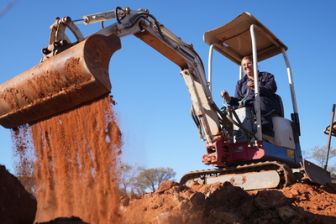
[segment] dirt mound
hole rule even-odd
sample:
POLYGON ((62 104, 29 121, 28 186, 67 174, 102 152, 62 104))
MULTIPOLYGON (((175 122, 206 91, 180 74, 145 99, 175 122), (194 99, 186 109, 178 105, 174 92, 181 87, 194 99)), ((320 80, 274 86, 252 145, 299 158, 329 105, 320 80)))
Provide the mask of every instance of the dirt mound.
POLYGON ((202 186, 196 185, 191 188, 184 187, 172 182, 164 182, 156 192, 144 195, 143 197, 136 199, 123 198, 120 211, 124 224, 146 223, 147 224, 186 224, 225 223, 230 224, 234 223, 241 224, 246 223, 251 224, 256 223, 289 223, 293 224, 298 223, 336 223, 336 191, 331 188, 320 188, 306 184, 299 183, 286 188, 282 190, 268 190, 252 192, 247 192, 238 187, 234 187, 230 183, 206 185, 202 186))
POLYGON ((35 198, 31 194, 27 192, 17 178, 12 175, 6 170, 5 166, 0 165, 0 223, 10 224, 13 223, 33 223, 35 216, 37 205, 35 198))
POLYGON ((335 185, 333 186, 324 186, 320 187, 306 184, 299 183, 284 189, 282 191, 284 195, 289 198, 293 198, 295 206, 301 207, 301 208, 314 214, 336 217, 336 189, 335 185))

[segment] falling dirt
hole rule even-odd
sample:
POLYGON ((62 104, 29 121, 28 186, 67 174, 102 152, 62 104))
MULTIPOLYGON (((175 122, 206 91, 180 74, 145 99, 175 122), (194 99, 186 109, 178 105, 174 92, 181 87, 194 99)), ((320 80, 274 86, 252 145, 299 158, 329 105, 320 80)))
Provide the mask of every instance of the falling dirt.
MULTIPOLYGON (((50 220, 59 217, 67 217, 76 216, 89 223, 118 223, 116 214, 118 207, 119 196, 117 188, 117 179, 116 168, 117 156, 120 152, 121 138, 119 129, 112 110, 110 97, 105 98, 79 108, 37 123, 31 126, 31 135, 35 151, 34 175, 36 190, 35 195, 38 202, 36 221, 40 222, 50 220)), ((14 135, 19 156, 19 161, 25 161, 25 154, 23 148, 25 148, 27 140, 20 135, 14 135)), ((23 135, 29 140, 28 131, 24 131, 23 135)))
POLYGON ((29 192, 33 194, 33 184, 34 186, 32 175, 33 177, 33 169, 34 153, 34 149, 32 143, 29 126, 22 126, 17 129, 13 129, 11 133, 12 135, 12 140, 14 143, 14 150, 15 154, 14 155, 16 167, 15 166, 16 174, 22 183, 29 192))

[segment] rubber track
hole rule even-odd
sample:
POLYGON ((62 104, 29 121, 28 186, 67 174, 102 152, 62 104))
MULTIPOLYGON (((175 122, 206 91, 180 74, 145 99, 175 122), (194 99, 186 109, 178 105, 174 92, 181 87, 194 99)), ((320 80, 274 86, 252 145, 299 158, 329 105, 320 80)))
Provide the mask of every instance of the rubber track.
POLYGON ((272 170, 276 170, 279 175, 280 179, 280 183, 276 188, 280 189, 289 185, 293 183, 295 179, 293 174, 290 168, 285 164, 275 161, 262 161, 264 162, 253 163, 218 169, 206 170, 198 170, 192 171, 186 174, 181 178, 180 183, 184 185, 189 181, 194 179, 195 180, 203 180, 203 183, 206 183, 206 178, 210 176, 218 176, 228 174, 239 174, 251 172, 265 171, 272 170))

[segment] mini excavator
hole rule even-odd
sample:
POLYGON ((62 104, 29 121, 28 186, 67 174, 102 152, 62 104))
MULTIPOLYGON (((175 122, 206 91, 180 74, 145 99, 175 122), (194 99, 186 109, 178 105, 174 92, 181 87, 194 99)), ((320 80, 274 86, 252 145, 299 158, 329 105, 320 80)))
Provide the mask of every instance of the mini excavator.
MULTIPOLYGON (((296 181, 309 180, 314 183, 325 184, 330 182, 330 172, 302 158, 299 139, 300 133, 300 125, 292 73, 287 54, 287 47, 259 21, 249 13, 245 12, 223 26, 204 33, 204 40, 209 46, 209 71, 211 71, 211 63, 214 49, 240 67, 240 60, 245 56, 253 56, 255 73, 257 75, 258 62, 283 53, 287 70, 293 108, 290 119, 280 116, 273 117, 274 138, 266 140, 262 132, 258 83, 255 81, 255 111, 244 107, 236 109, 228 108, 223 110, 218 108, 213 99, 211 92, 211 72, 206 76, 202 61, 191 45, 186 43, 165 27, 146 9, 133 10, 129 8, 118 7, 114 10, 85 16, 78 20, 73 20, 69 17, 57 18, 52 25, 48 46, 42 50, 43 56, 39 64, 0 85, 0 125, 9 128, 14 128, 26 123, 31 124, 75 108, 109 95, 111 88, 108 69, 110 59, 113 53, 121 48, 121 38, 128 35, 133 35, 146 43, 180 67, 182 76, 191 97, 192 117, 205 143, 206 152, 202 159, 204 164, 214 166, 214 169, 193 171, 184 175, 181 179, 181 184, 190 185, 196 183, 202 184, 228 181, 246 190, 276 188, 282 188, 296 181), (106 21, 115 20, 113 24, 85 37, 76 24, 80 23, 89 24, 106 21), (72 42, 65 33, 70 30, 76 39, 72 42)), ((242 71, 238 77, 242 78, 242 71)))

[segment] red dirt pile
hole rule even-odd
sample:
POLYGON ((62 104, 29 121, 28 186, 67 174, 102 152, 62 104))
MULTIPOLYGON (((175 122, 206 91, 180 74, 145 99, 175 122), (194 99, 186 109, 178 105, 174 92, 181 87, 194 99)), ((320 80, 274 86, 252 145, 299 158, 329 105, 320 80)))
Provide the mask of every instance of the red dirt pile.
POLYGON ((35 199, 31 194, 27 192, 17 178, 9 173, 4 166, 0 165, 0 223, 5 224, 28 223, 33 223, 35 216, 36 209, 37 203, 35 199))
POLYGON ((320 188, 306 184, 299 183, 281 190, 269 190, 254 192, 247 192, 238 187, 234 187, 230 183, 206 185, 202 186, 196 185, 191 188, 187 188, 173 182, 168 181, 161 184, 159 188, 156 192, 145 195, 138 199, 123 198, 120 211, 123 219, 123 224, 138 224, 142 223, 151 224, 222 224, 267 224, 271 223, 278 224, 296 224, 307 223, 311 224, 316 223, 327 224, 336 223, 336 193, 335 189, 320 188))
MULTIPOLYGON (((116 123, 112 109, 112 102, 110 96, 79 108, 37 123, 31 126, 31 136, 26 133, 26 139, 32 138, 35 152, 34 176, 36 189, 35 195, 38 201, 36 221, 41 222, 46 221, 60 217, 67 217, 76 216, 89 223, 118 223, 117 219, 116 211, 119 207, 118 203, 119 197, 118 193, 116 163, 117 157, 120 152, 121 140, 120 131, 116 123)), ((22 141, 15 135, 17 149, 22 167, 26 158, 25 150, 21 150, 20 144, 29 140, 22 141)))

